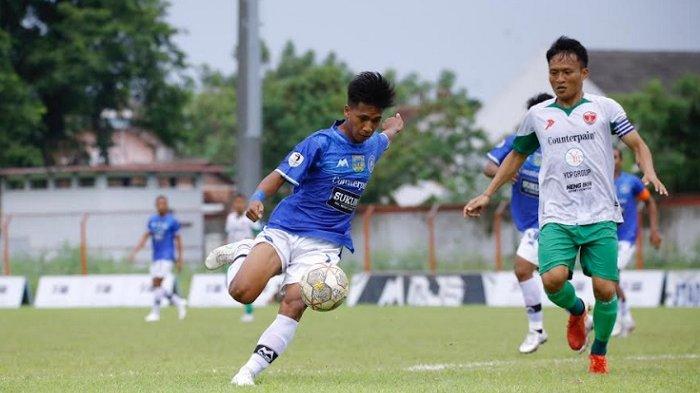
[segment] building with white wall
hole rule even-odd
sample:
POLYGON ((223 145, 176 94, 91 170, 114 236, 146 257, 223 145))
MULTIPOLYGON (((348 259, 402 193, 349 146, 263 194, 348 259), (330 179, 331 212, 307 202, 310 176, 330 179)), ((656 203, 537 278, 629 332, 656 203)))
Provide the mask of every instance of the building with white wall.
MULTIPOLYGON (((205 205, 204 194, 205 176, 222 176, 223 168, 199 163, 185 163, 171 162, 109 166, 82 166, 0 169, 0 199, 3 222, 7 225, 8 243, 10 254, 44 255, 65 247, 79 247, 81 240, 81 219, 86 221, 85 239, 89 255, 98 255, 119 259, 125 257, 145 231, 148 217, 155 212, 154 202, 158 195, 167 196, 171 208, 182 225, 181 231, 186 262, 200 263, 204 252, 204 215, 212 212, 212 206, 205 205)), ((137 257, 137 261, 144 262, 150 259, 150 244, 137 257)), ((217 211, 224 206, 213 206, 217 211)))

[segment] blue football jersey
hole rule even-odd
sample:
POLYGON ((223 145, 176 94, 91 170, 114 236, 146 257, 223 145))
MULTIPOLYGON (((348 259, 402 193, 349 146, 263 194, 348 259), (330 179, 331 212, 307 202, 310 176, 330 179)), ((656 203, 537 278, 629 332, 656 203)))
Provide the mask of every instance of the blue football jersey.
POLYGON ((637 237, 638 222, 637 207, 637 200, 646 190, 641 180, 637 177, 628 173, 623 172, 614 180, 618 200, 621 204, 624 222, 618 226, 618 240, 623 241, 635 242, 637 237))
MULTIPOLYGON (((538 178, 542 159, 541 150, 539 147, 535 152, 529 155, 518 172, 517 181, 512 185, 511 208, 511 213, 515 224, 517 228, 521 232, 531 228, 538 228, 539 184, 538 178)), ((513 148, 513 142, 516 135, 510 135, 493 148, 487 155, 490 160, 499 166, 513 148)))
POLYGON ((180 228, 180 224, 172 214, 169 213, 163 216, 156 214, 150 217, 147 226, 149 234, 150 232, 152 243, 152 255, 153 261, 162 260, 175 260, 175 249, 174 240, 180 228))
POLYGON ((381 133, 376 133, 363 143, 353 143, 338 127, 343 121, 337 121, 330 128, 317 131, 298 144, 277 167, 276 171, 294 186, 293 193, 281 201, 271 215, 268 227, 281 229, 297 235, 322 239, 345 247, 354 252, 351 236, 351 222, 360 198, 366 187, 375 165, 389 145, 389 138, 381 133))

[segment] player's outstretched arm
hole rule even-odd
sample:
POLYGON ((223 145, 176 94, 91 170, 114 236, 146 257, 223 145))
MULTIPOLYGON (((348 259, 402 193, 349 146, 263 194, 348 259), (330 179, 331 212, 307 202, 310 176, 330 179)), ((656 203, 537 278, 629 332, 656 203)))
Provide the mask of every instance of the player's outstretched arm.
POLYGON ((388 118, 383 122, 382 127, 383 133, 387 136, 390 141, 402 130, 404 126, 404 122, 400 114, 396 113, 395 115, 388 118))
POLYGON ((478 217, 484 208, 489 204, 491 196, 504 184, 510 181, 523 164, 527 156, 518 152, 513 149, 506 157, 498 169, 493 179, 485 191, 480 195, 469 201, 465 206, 463 212, 464 217, 478 217))
POLYGON ((142 236, 139 242, 126 259, 130 262, 133 262, 134 259, 136 254, 144 247, 147 241, 150 236, 150 232, 145 232, 142 236))
POLYGON ((275 194, 276 194, 279 189, 286 181, 277 171, 273 171, 264 178, 259 184, 254 194, 251 196, 246 215, 251 221, 255 222, 262 218, 264 211, 264 207, 263 203, 266 198, 275 194))
POLYGON ((652 184, 655 191, 661 195, 668 195, 666 188, 662 182, 658 178, 654 169, 652 156, 648 147, 641 137, 638 132, 633 131, 625 135, 620 139, 633 151, 637 162, 644 175, 642 181, 645 185, 652 184))

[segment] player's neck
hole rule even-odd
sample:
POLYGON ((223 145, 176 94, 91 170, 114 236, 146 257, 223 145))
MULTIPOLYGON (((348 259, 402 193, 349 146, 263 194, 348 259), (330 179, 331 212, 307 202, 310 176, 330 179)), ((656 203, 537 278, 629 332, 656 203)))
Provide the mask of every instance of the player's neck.
POLYGON ((567 108, 573 107, 575 105, 582 99, 584 94, 583 91, 580 91, 570 98, 568 98, 564 100, 559 97, 556 98, 556 102, 561 106, 567 108))
POLYGON ((350 130, 348 128, 348 123, 347 121, 343 121, 338 127, 338 128, 348 140, 352 143, 359 143, 355 141, 354 141, 351 134, 350 130))

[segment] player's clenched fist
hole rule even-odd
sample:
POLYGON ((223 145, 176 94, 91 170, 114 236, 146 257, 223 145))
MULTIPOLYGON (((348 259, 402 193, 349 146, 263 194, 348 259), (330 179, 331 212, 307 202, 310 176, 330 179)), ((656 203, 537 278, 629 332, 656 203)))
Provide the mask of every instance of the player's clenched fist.
POLYGON ((488 205, 490 201, 490 197, 484 194, 483 194, 474 198, 467 203, 464 208, 463 213, 464 218, 473 217, 479 217, 483 209, 488 205))
POLYGON ((264 210, 264 206, 262 202, 258 201, 251 201, 246 212, 246 216, 252 221, 255 222, 262 218, 264 210))

